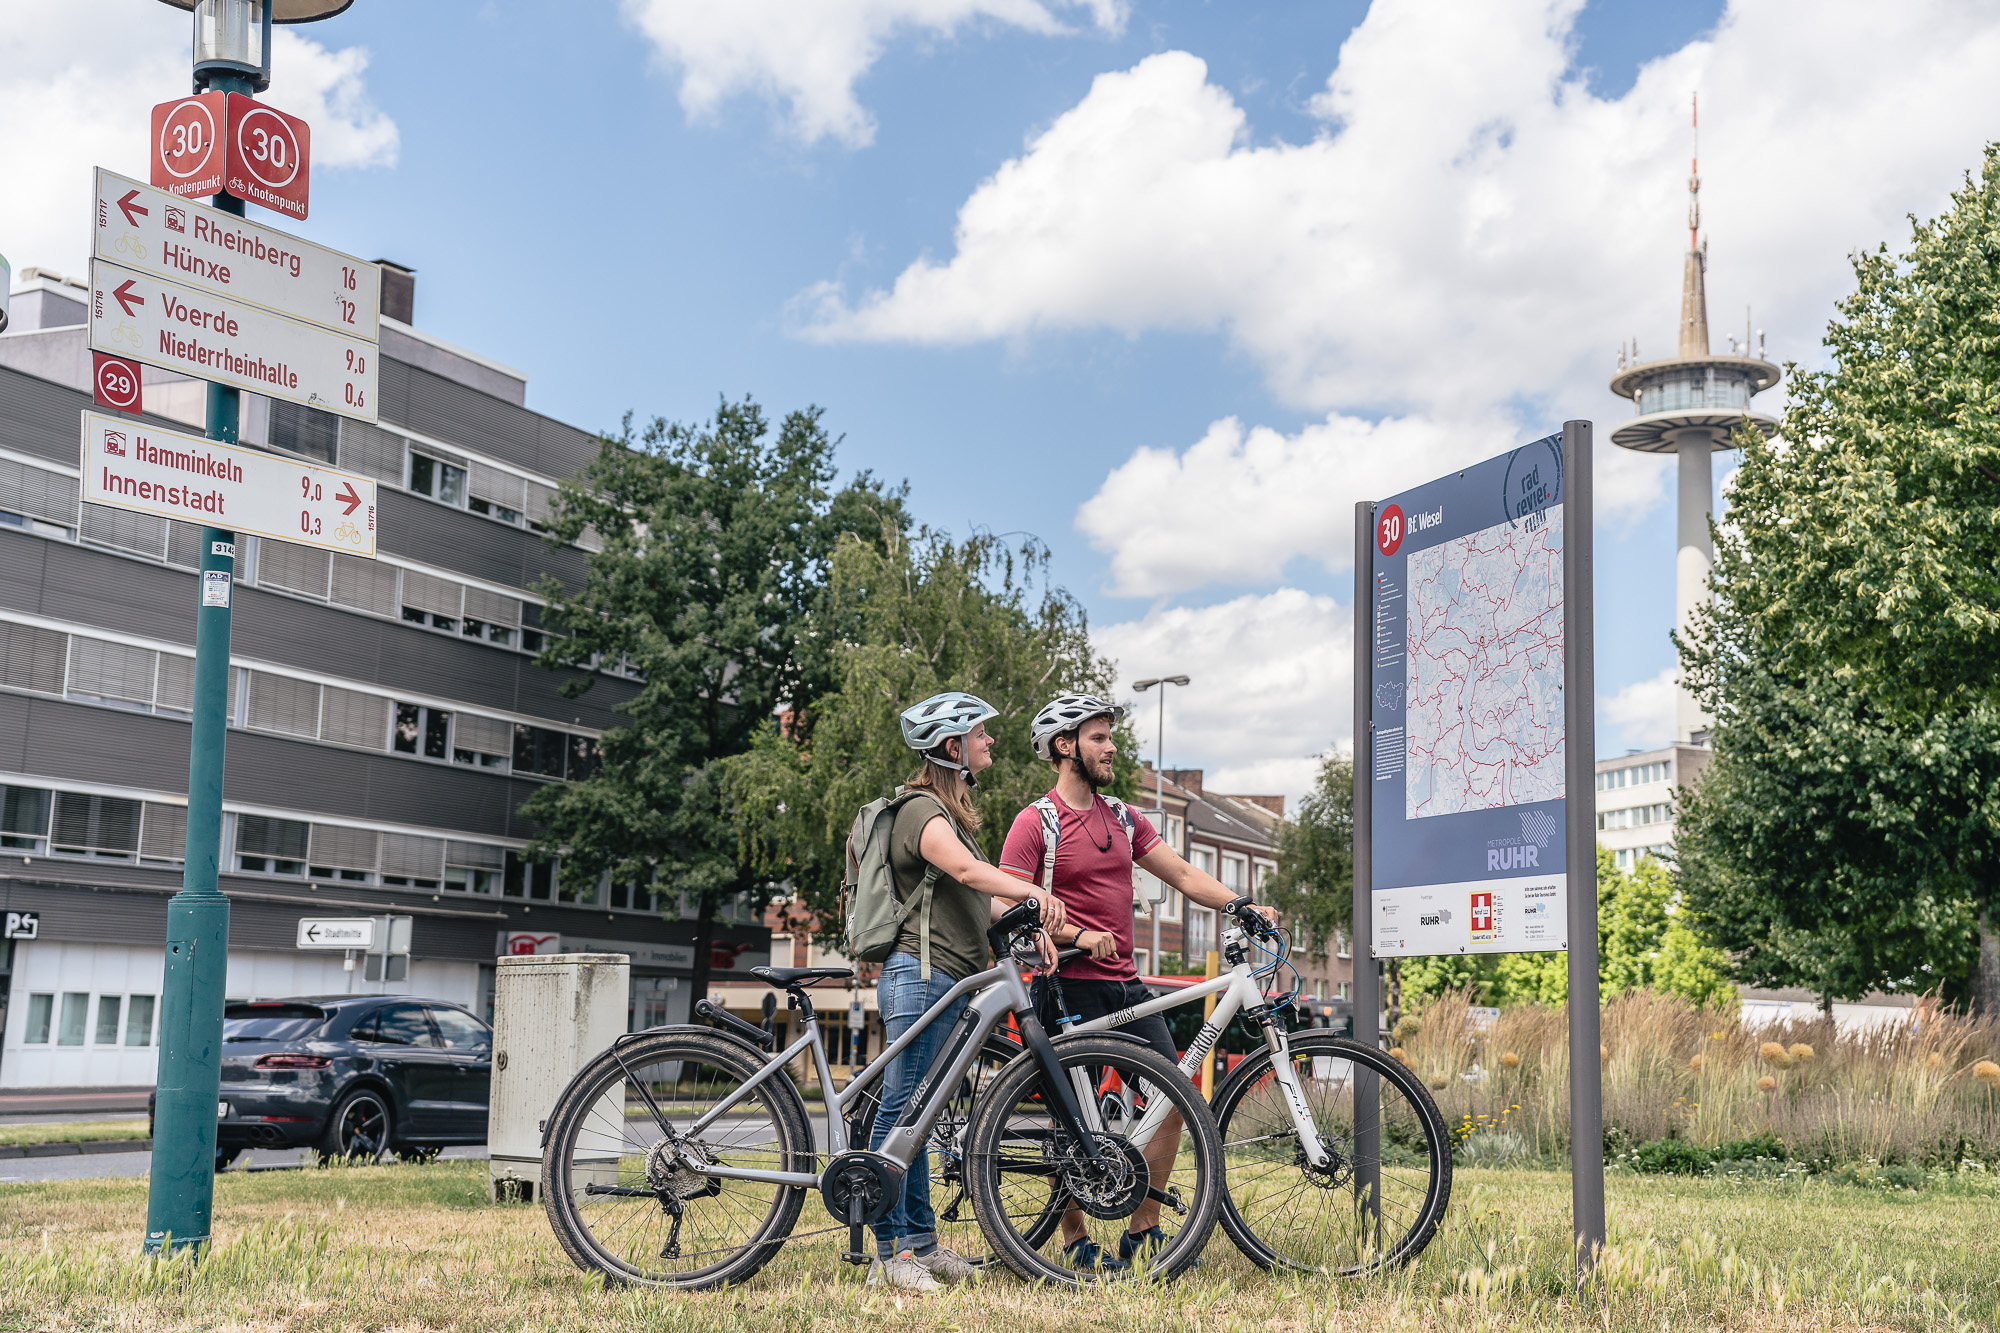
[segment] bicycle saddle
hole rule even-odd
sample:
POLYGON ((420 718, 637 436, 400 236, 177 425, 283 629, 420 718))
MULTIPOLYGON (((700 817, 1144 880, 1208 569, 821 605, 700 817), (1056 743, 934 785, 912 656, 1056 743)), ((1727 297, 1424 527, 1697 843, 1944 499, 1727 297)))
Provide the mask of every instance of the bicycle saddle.
POLYGON ((774 967, 764 966, 749 969, 751 974, 773 986, 787 988, 820 980, 841 979, 851 978, 854 974, 852 968, 808 967, 774 967))

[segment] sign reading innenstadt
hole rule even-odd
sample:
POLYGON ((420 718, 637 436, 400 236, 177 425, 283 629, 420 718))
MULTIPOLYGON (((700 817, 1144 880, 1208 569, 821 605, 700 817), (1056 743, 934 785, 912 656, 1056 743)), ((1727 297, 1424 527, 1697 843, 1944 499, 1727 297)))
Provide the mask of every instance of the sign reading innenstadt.
POLYGON ((94 257, 224 296, 231 296, 340 333, 372 341, 378 337, 380 267, 100 168, 96 168, 93 221, 94 257))
POLYGON ((88 322, 91 348, 195 377, 372 423, 377 420, 377 350, 374 342, 288 318, 232 296, 217 296, 93 257, 88 322))
POLYGON ((83 412, 83 500, 120 508, 372 558, 376 555, 376 484, 373 479, 299 462, 289 458, 152 427, 130 420, 88 411, 83 412))
POLYGON ((349 950, 367 951, 373 949, 376 938, 377 918, 301 918, 298 923, 296 947, 300 949, 349 950))
POLYGON ((1561 950, 1567 947, 1565 826, 1564 555, 1561 436, 1552 436, 1394 497, 1376 509, 1371 666, 1373 941, 1376 956, 1561 950))

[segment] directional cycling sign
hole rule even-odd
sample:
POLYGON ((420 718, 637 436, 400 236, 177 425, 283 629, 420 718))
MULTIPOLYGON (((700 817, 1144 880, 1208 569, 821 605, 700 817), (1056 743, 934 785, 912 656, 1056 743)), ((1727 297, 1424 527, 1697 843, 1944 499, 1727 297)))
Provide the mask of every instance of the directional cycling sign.
POLYGON ((351 950, 368 951, 373 949, 376 941, 377 918, 301 918, 297 924, 296 947, 300 949, 351 950))
POLYGON ((378 338, 380 267, 100 168, 96 168, 93 213, 94 257, 223 296, 231 296, 330 330, 371 341, 378 338))
POLYGON ((373 479, 299 462, 286 457, 147 426, 129 419, 84 411, 82 460, 84 501, 371 558, 376 555, 376 484, 373 479))
POLYGON ((373 341, 286 317, 234 296, 219 296, 93 257, 88 318, 90 348, 191 376, 372 423, 377 420, 377 348, 373 341))

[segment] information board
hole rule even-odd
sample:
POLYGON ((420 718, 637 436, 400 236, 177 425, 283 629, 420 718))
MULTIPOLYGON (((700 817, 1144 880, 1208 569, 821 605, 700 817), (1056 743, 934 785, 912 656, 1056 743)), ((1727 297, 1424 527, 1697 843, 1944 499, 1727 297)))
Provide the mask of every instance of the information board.
POLYGON ((1396 495, 1375 508, 1370 669, 1372 924, 1375 956, 1551 951, 1567 948, 1563 443, 1557 434, 1396 495))

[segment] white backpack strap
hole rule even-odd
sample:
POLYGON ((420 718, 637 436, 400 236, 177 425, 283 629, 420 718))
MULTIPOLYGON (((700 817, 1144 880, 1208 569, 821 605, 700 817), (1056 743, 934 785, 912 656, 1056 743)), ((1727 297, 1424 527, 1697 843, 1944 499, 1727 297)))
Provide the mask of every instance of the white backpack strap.
POLYGON ((1128 839, 1128 849, 1136 852, 1136 828, 1128 807, 1121 801, 1116 798, 1102 797, 1111 808, 1115 816, 1122 827, 1128 839))
POLYGON ((1035 802, 1033 808, 1037 810, 1041 821, 1044 840, 1042 883, 1044 890, 1053 894, 1054 869, 1060 832, 1060 817, 1053 801, 1045 796, 1035 802))

